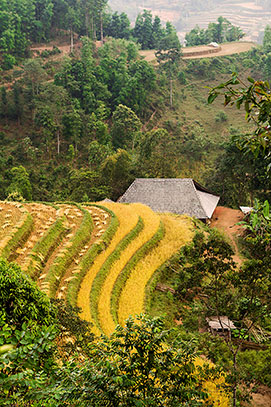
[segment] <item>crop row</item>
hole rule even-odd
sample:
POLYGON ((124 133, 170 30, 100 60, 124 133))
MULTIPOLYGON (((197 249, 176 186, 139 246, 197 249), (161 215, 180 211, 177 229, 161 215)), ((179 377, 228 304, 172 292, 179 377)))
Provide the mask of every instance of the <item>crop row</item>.
POLYGON ((27 274, 31 276, 34 280, 37 278, 43 268, 51 254, 54 250, 59 244, 67 232, 68 231, 66 223, 67 221, 66 216, 62 216, 61 218, 57 219, 55 223, 50 227, 45 235, 37 242, 32 251, 30 255, 30 260, 27 269, 27 274))
POLYGON ((110 209, 112 208, 113 211, 117 217, 119 222, 119 226, 110 243, 108 247, 96 257, 92 265, 86 274, 82 282, 78 293, 78 297, 77 304, 82 310, 82 317, 87 320, 92 322, 94 325, 93 331, 98 334, 100 333, 98 326, 96 326, 91 313, 90 298, 91 289, 96 276, 97 275, 107 259, 109 257, 113 254, 117 246, 122 239, 137 225, 138 220, 138 216, 133 210, 130 206, 118 204, 114 204, 106 203, 105 206, 110 209))
POLYGON ((102 252, 106 250, 112 239, 117 229, 119 224, 118 219, 114 213, 114 212, 100 205, 97 207, 102 209, 110 215, 111 219, 108 227, 99 239, 93 243, 93 244, 87 252, 79 264, 75 274, 75 277, 68 285, 66 300, 73 306, 77 306, 77 299, 80 286, 88 271, 93 264, 97 256, 102 252))
POLYGON ((114 295, 114 288, 119 289, 117 295, 120 293, 122 288, 125 283, 125 279, 119 279, 120 276, 127 276, 130 270, 134 267, 136 263, 146 253, 141 249, 147 245, 151 245, 152 240, 159 228, 160 219, 158 215, 153 212, 150 208, 141 204, 133 204, 131 206, 133 210, 143 221, 143 228, 141 228, 140 232, 133 240, 131 239, 129 244, 121 253, 118 260, 114 263, 114 267, 111 267, 102 287, 99 294, 98 311, 98 315, 103 332, 109 334, 114 330, 116 323, 114 320, 114 313, 115 309, 112 305, 112 298, 118 299, 114 295))
POLYGON ((2 242, 4 246, 1 251, 0 255, 10 261, 14 260, 16 257, 16 250, 21 246, 22 246, 27 239, 33 227, 33 219, 31 215, 28 211, 24 209, 23 215, 15 227, 15 230, 12 231, 10 236, 6 236, 5 242, 2 242))
POLYGON ((66 269, 70 266, 74 259, 86 242, 90 239, 93 228, 93 223, 92 218, 88 211, 82 208, 78 204, 78 207, 82 210, 84 214, 83 219, 79 228, 74 236, 66 247, 61 254, 57 256, 54 262, 48 271, 45 280, 48 284, 49 292, 51 297, 55 296, 59 283, 59 281, 63 275, 66 269))
POLYGON ((185 217, 178 217, 171 215, 161 215, 161 219, 165 227, 165 233, 163 238, 155 247, 152 251, 140 260, 132 271, 123 289, 119 298, 118 318, 121 324, 131 315, 139 314, 144 311, 145 298, 146 292, 146 287, 148 287, 148 283, 157 269, 167 260, 183 245, 192 238, 192 230, 190 220, 185 217))

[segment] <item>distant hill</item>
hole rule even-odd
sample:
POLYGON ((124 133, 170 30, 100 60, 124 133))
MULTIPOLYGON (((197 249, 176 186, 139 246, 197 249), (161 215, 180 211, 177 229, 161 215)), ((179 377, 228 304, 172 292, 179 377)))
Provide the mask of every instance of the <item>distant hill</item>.
POLYGON ((153 1, 155 0, 109 0, 109 6, 114 10, 125 11, 132 20, 136 19, 136 15, 145 8, 152 10, 153 14, 159 16, 163 22, 170 21, 176 26, 181 38, 184 38, 186 32, 190 31, 197 23, 201 28, 206 28, 209 22, 215 22, 220 15, 230 20, 233 24, 241 27, 246 33, 245 40, 249 40, 261 43, 264 27, 271 22, 271 6, 268 1, 260 0, 254 0, 247 2, 232 0, 179 0, 181 1, 171 0, 167 1, 163 0, 153 1))

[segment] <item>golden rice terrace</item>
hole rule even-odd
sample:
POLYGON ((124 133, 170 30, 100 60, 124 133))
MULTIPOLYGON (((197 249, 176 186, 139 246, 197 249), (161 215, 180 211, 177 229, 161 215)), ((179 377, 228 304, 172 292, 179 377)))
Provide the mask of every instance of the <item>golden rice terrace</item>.
POLYGON ((152 288, 151 281, 161 266, 186 243, 191 240, 193 235, 191 219, 185 216, 155 213, 147 206, 140 204, 119 204, 107 202, 95 204, 54 203, 56 204, 0 202, 0 255, 8 260, 17 262, 28 276, 36 281, 38 285, 48 296, 66 300, 70 304, 79 306, 82 310, 82 317, 92 323, 94 333, 110 334, 118 323, 122 324, 127 317, 145 311, 148 294, 152 288))

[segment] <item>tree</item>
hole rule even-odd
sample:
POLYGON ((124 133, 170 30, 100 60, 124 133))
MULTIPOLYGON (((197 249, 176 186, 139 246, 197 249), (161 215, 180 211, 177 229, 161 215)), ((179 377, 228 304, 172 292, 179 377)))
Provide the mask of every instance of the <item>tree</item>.
POLYGON ((207 30, 201 29, 198 25, 194 28, 188 33, 187 33, 185 37, 187 41, 187 45, 190 46, 207 44, 211 42, 215 42, 220 43, 226 42, 237 41, 242 38, 246 34, 238 27, 233 25, 224 17, 220 16, 217 21, 217 23, 209 23, 207 30))
POLYGON ((18 167, 13 167, 10 171, 9 175, 10 179, 10 183, 6 190, 6 194, 18 193, 26 200, 31 200, 32 198, 32 189, 31 184, 29 179, 29 175, 25 168, 21 165, 18 167))
POLYGON ((78 202, 89 201, 99 201, 105 198, 109 195, 108 187, 102 184, 99 173, 92 170, 84 169, 77 170, 73 169, 70 173, 70 195, 71 199, 78 202))
POLYGON ((19 266, 14 263, 9 264, 6 260, 0 259, 0 321, 7 324, 13 326, 20 330, 25 323, 29 323, 41 326, 42 325, 46 325, 48 326, 53 323, 55 315, 55 310, 47 296, 39 290, 36 284, 22 272, 19 266))
POLYGON ((165 31, 162 26, 160 18, 157 16, 155 16, 153 23, 152 31, 153 43, 153 48, 157 49, 162 38, 165 35, 165 31))
POLYGON ((102 178, 106 183, 110 189, 112 198, 115 200, 121 196, 132 180, 131 173, 131 158, 127 151, 122 149, 118 149, 116 153, 107 157, 103 163, 101 171, 102 173, 102 178))
POLYGON ((141 146, 138 166, 139 166, 144 176, 149 177, 173 177, 176 172, 174 166, 176 162, 178 151, 176 148, 176 140, 173 139, 172 135, 169 134, 167 130, 163 129, 156 129, 150 131, 145 134, 141 143, 140 148, 141 146))
POLYGON ((246 234, 245 239, 248 247, 250 248, 251 254, 254 258, 264 261, 264 258, 267 256, 271 249, 271 214, 269 202, 266 199, 264 203, 262 203, 257 199, 255 199, 253 207, 249 215, 245 221, 239 222, 246 230, 246 234))
POLYGON ((271 51, 271 26, 269 25, 268 24, 265 28, 264 32, 263 45, 263 49, 265 53, 270 53, 271 51))
POLYGON ((47 83, 44 87, 42 92, 39 94, 39 98, 36 104, 36 109, 35 120, 36 124, 44 129, 46 135, 56 135, 57 147, 57 155, 61 154, 60 153, 61 136, 63 131, 64 124, 63 123, 63 117, 67 111, 69 106, 68 92, 62 86, 58 86, 52 83, 47 83))
POLYGON ((72 53, 74 49, 74 31, 76 31, 78 29, 80 25, 80 21, 78 17, 78 11, 71 7, 68 7, 67 13, 65 17, 65 21, 69 28, 70 32, 70 52, 72 53))
POLYGON ((172 108, 173 102, 173 77, 177 70, 178 64, 180 60, 181 56, 181 46, 175 29, 170 23, 166 23, 166 35, 161 40, 159 44, 159 48, 155 55, 158 61, 161 70, 165 71, 169 77, 170 87, 170 105, 172 108))
POLYGON ((140 129, 142 125, 139 119, 133 111, 128 107, 120 104, 117 108, 113 114, 112 119, 112 123, 111 134, 113 143, 115 147, 122 147, 124 148, 133 146, 136 134, 140 129))
POLYGON ((209 230, 207 236, 202 233, 196 234, 191 245, 182 250, 179 262, 180 267, 179 276, 180 283, 177 292, 179 297, 190 301, 190 306, 201 315, 201 321, 208 317, 216 317, 220 323, 222 332, 225 332, 220 316, 226 316, 235 323, 236 329, 232 332, 229 328, 229 334, 224 337, 232 357, 232 368, 229 372, 229 380, 232 386, 233 407, 237 405, 238 395, 238 388, 242 387, 241 372, 238 363, 238 355, 246 339, 250 337, 252 329, 264 327, 271 310, 271 304, 268 295, 271 286, 270 271, 270 262, 267 255, 266 260, 259 262, 254 259, 244 262, 238 270, 232 259, 233 250, 230 246, 216 230, 209 230))
POLYGON ((256 81, 252 78, 248 78, 249 85, 246 84, 234 73, 228 81, 210 89, 208 100, 208 103, 212 103, 222 92, 225 98, 225 105, 234 105, 234 103, 239 110, 242 104, 243 105, 246 113, 247 120, 253 122, 256 126, 256 130, 251 134, 246 135, 238 140, 238 145, 241 150, 246 151, 251 151, 256 157, 261 156, 265 160, 266 166, 266 170, 269 171, 271 167, 271 116, 270 112, 271 108, 271 101, 270 86, 268 82, 260 81, 256 81), (241 87, 236 88, 239 84, 241 87))
POLYGON ((152 49, 153 47, 153 40, 152 36, 153 32, 152 19, 152 15, 150 11, 146 10, 144 10, 142 14, 139 14, 136 20, 135 25, 133 32, 134 36, 141 45, 143 50, 144 49, 152 49))

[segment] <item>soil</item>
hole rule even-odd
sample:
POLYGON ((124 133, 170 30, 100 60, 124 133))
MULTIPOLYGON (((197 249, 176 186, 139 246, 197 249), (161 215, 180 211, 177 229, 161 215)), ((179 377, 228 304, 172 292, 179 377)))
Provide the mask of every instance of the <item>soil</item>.
POLYGON ((242 52, 245 52, 249 50, 254 47, 255 47, 256 44, 252 42, 234 42, 230 43, 220 44, 221 49, 214 53, 210 54, 203 55, 189 56, 186 57, 184 53, 193 51, 192 52, 197 50, 199 53, 205 51, 207 47, 205 46, 191 47, 187 47, 183 49, 183 59, 189 59, 206 58, 222 56, 230 55, 234 54, 238 54, 242 52))
POLYGON ((239 222, 245 217, 242 211, 229 208, 223 207, 218 206, 215 210, 212 217, 211 226, 216 228, 223 232, 230 240, 235 253, 233 257, 234 261, 239 265, 243 264, 242 263, 242 258, 238 250, 236 242, 236 238, 243 233, 243 229, 241 226, 235 225, 239 222))
MULTIPOLYGON (((192 47, 188 47, 182 48, 183 55, 181 59, 191 59, 208 58, 212 58, 220 56, 230 55, 248 51, 256 45, 255 43, 251 42, 234 42, 230 43, 220 44, 220 49, 213 53, 204 53, 213 48, 204 45, 202 46, 192 47), (192 53, 198 53, 198 55, 189 56, 185 56, 186 53, 192 53)), ((156 61, 155 50, 140 50, 140 55, 144 57, 147 62, 156 61)))

